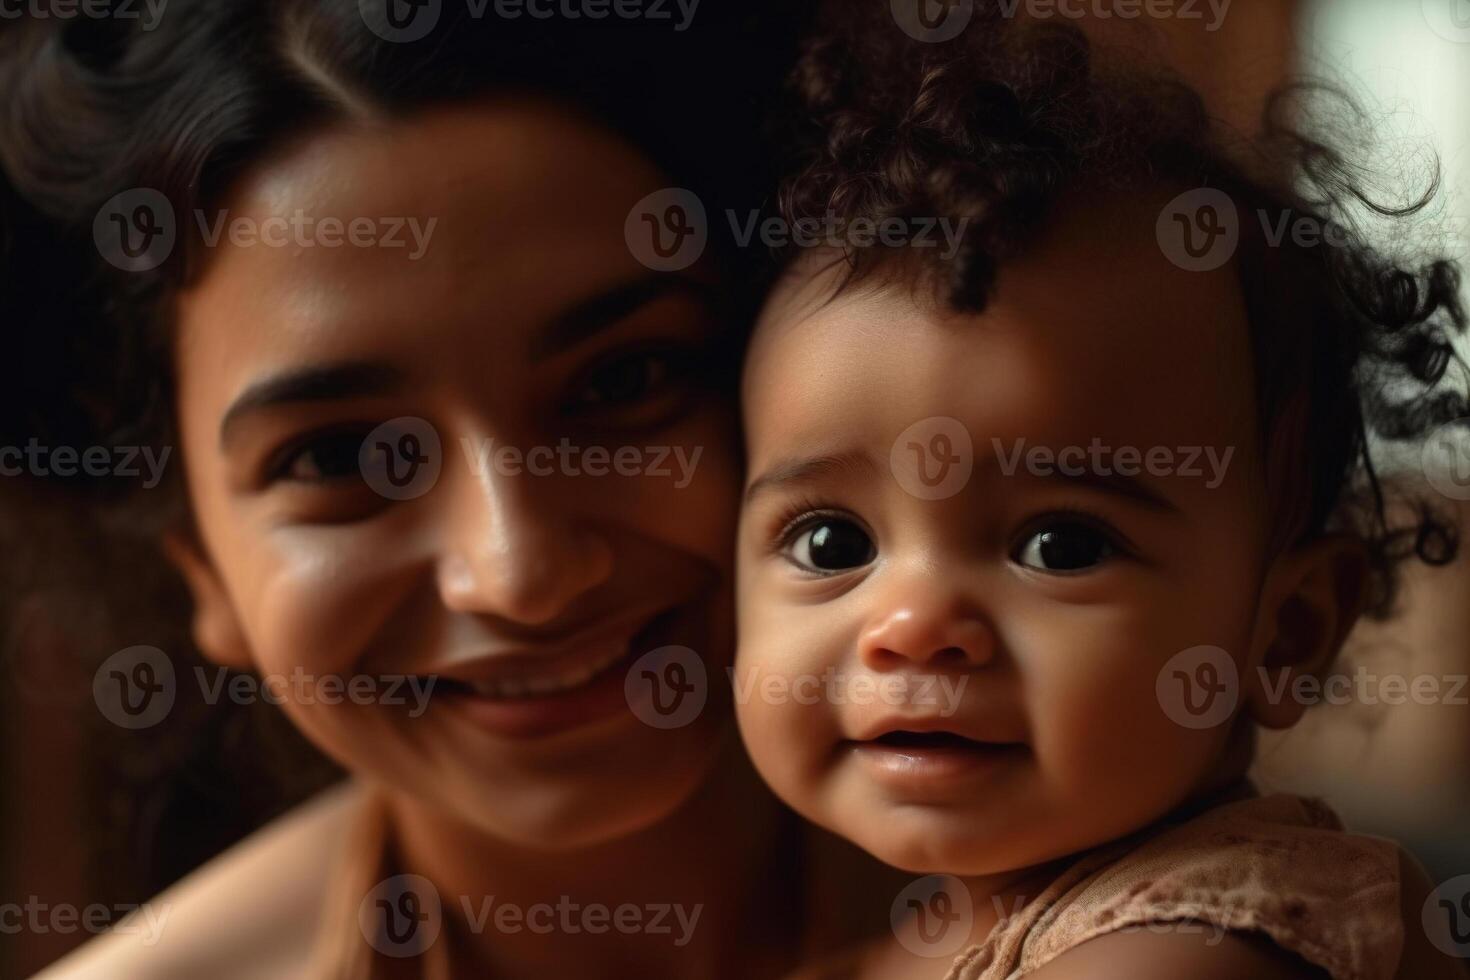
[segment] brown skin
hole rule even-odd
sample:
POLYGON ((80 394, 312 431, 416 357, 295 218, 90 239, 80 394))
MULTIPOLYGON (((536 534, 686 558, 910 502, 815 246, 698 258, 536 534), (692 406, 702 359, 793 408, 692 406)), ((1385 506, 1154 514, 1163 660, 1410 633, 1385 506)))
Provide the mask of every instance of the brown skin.
MULTIPOLYGON (((547 105, 501 103, 437 110, 415 119, 311 134, 256 165, 230 196, 230 216, 437 217, 428 253, 410 262, 407 249, 219 247, 178 307, 178 418, 196 533, 169 542, 197 600, 197 644, 217 663, 273 674, 425 674, 463 652, 544 646, 577 631, 676 610, 663 640, 698 650, 718 679, 731 655, 730 556, 740 474, 732 407, 704 383, 637 352, 651 343, 690 353, 714 343, 718 321, 697 288, 676 285, 547 350, 558 315, 650 275, 623 243, 623 222, 633 202, 670 182, 619 139, 547 105), (267 464, 282 447, 345 423, 370 427, 397 416, 420 416, 435 425, 445 453, 438 485, 419 499, 393 503, 323 465, 331 456, 309 446, 275 476, 267 464), (470 467, 460 441, 554 447, 563 436, 582 446, 665 445, 703 451, 688 487, 654 476, 511 476, 470 467), (221 423, 239 395, 277 373, 347 362, 389 366, 403 379, 348 396, 283 403, 243 416, 222 443, 221 423), (608 403, 603 382, 611 359, 652 365, 632 394, 608 403)), ((777 806, 748 773, 718 687, 698 721, 661 732, 625 710, 608 720, 532 741, 489 734, 434 703, 419 719, 394 706, 287 702, 285 712, 325 752, 388 794, 403 867, 436 882, 455 931, 459 895, 495 894, 500 902, 703 903, 692 943, 676 949, 668 936, 498 934, 493 928, 457 944, 456 975, 581 975, 594 962, 611 975, 746 976, 772 968, 771 952, 742 949, 736 938, 754 928, 791 942, 790 922, 768 922, 756 889, 772 847, 777 806)))
MULTIPOLYGON (((1251 722, 1286 727, 1300 717, 1300 704, 1269 704, 1258 675, 1319 671, 1333 658, 1357 612, 1365 565, 1357 541, 1330 535, 1277 554, 1267 550, 1271 516, 1258 440, 1247 324, 1233 269, 1198 275, 1170 265, 1154 241, 1154 221, 1169 193, 1070 201, 1027 255, 1002 267, 993 302, 981 315, 951 313, 903 284, 869 283, 835 293, 829 256, 815 255, 798 264, 768 305, 750 352, 744 390, 751 487, 792 459, 853 454, 860 461, 754 491, 741 517, 737 691, 763 677, 821 674, 828 666, 875 679, 898 675, 967 682, 957 708, 939 727, 1014 746, 1007 762, 985 772, 924 785, 881 779, 851 744, 896 709, 749 697, 736 704, 742 733, 760 774, 798 811, 900 869, 963 875, 983 910, 993 895, 1034 895, 1049 863, 1128 834, 1193 801, 1238 783, 1249 761, 1251 722), (1156 504, 1081 481, 1001 471, 993 438, 1007 455, 1022 437, 1028 446, 1211 447, 1235 449, 1221 484, 1182 474, 1138 477, 1156 504), (1155 679, 1171 656, 1203 643, 1222 647, 1235 659, 1244 688, 1235 720, 1194 731, 1174 723, 1159 705, 1155 679), (934 415, 958 418, 973 437, 975 463, 968 484, 948 499, 923 500, 904 491, 889 468, 890 448, 909 425, 934 415), (1082 512, 1122 550, 1068 575, 1036 567, 1036 533, 1058 525, 1057 512, 1082 512), (858 524, 874 544, 872 559, 840 571, 812 571, 813 529, 831 519, 858 524), (790 518, 815 510, 827 516, 791 529, 790 518)), ((947 963, 913 957, 894 944, 872 976, 943 975, 947 963)), ((1232 949, 1267 976, 1311 976, 1275 949, 1243 944, 1232 949)), ((909 705, 896 713, 933 719, 941 708, 909 705)), ((993 923, 981 912, 972 939, 980 941, 993 923)), ((1146 937, 1113 941, 1118 948, 1150 945, 1146 937)))

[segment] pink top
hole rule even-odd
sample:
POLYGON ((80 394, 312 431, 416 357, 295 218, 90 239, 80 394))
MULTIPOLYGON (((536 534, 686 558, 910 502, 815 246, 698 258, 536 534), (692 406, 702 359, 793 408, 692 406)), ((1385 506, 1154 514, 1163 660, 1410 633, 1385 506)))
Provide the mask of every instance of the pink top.
POLYGON ((1252 931, 1265 934, 1279 946, 1326 970, 1334 980, 1388 980, 1395 975, 1405 940, 1400 913, 1399 848, 1391 841, 1346 833, 1336 815, 1322 803, 1284 794, 1225 803, 1184 822, 1160 826, 1089 853, 1056 879, 1042 894, 996 925, 985 941, 958 956, 947 980, 1005 980, 1026 974, 1090 938, 1132 927, 1177 922, 1201 930, 1252 931))

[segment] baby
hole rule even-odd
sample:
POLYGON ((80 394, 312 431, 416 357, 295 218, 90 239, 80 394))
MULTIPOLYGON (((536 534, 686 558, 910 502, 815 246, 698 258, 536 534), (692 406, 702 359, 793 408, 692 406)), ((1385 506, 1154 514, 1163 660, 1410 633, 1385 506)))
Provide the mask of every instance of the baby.
POLYGON ((1193 93, 1166 79, 1103 70, 1076 29, 978 20, 947 44, 916 43, 868 3, 845 6, 798 66, 800 164, 781 195, 786 220, 850 229, 850 242, 792 256, 754 333, 743 383, 749 466, 739 545, 739 650, 734 678, 741 731, 760 774, 797 811, 900 869, 925 876, 893 900, 894 937, 817 971, 820 976, 1000 978, 1459 977, 1451 940, 1431 931, 1432 884, 1392 842, 1350 835, 1324 805, 1287 795, 1259 796, 1247 780, 1256 726, 1288 728, 1306 710, 1300 684, 1325 672, 1361 612, 1388 608, 1395 555, 1446 561, 1454 540, 1427 509, 1412 527, 1389 530, 1368 453, 1367 432, 1409 441, 1468 411, 1442 378, 1451 357, 1445 331, 1463 326, 1454 268, 1443 261, 1401 270, 1334 227, 1315 238, 1270 234, 1305 219, 1324 229, 1347 168, 1325 147, 1312 159, 1316 198, 1230 162, 1193 93), (957 253, 927 247, 921 229, 941 216, 964 228, 957 253))

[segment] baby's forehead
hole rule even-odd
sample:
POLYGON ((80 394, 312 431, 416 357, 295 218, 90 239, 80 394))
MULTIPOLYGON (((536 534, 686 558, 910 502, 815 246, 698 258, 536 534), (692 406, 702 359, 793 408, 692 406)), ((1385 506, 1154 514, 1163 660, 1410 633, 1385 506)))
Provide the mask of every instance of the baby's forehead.
POLYGON ((1178 268, 1156 247, 1147 209, 1106 213, 1081 211, 1061 222, 1023 256, 1001 266, 987 306, 980 312, 958 312, 932 299, 932 292, 890 276, 843 285, 843 270, 813 258, 795 264, 773 293, 752 340, 744 386, 747 432, 753 454, 770 445, 827 439, 837 432, 871 431, 878 440, 930 415, 963 418, 977 438, 1022 436, 1068 442, 1097 438, 1135 443, 1251 445, 1255 429, 1254 386, 1249 325, 1233 267, 1202 273, 1178 268))

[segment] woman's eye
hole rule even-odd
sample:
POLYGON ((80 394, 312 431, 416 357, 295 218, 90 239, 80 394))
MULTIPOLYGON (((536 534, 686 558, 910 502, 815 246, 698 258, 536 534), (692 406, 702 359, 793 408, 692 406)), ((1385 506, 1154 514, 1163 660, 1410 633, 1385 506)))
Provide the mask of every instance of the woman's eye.
POLYGON ((581 386, 572 397, 576 411, 590 411, 628 406, 662 391, 671 381, 675 373, 672 355, 665 351, 643 351, 614 357, 597 366, 583 378, 581 386))
POLYGON ((792 561, 804 569, 821 572, 838 571, 864 566, 875 558, 875 548, 867 533, 851 521, 829 518, 813 522, 799 532, 788 547, 788 555, 792 561))
POLYGON ((309 483, 331 481, 361 476, 360 457, 365 431, 344 431, 316 437, 297 445, 282 456, 272 470, 273 478, 309 483))
POLYGON ((1039 530, 1024 541, 1014 559, 1023 566, 1049 572, 1077 572, 1096 566, 1115 554, 1115 549, 1108 537, 1094 527, 1078 522, 1065 522, 1050 525, 1039 530))

